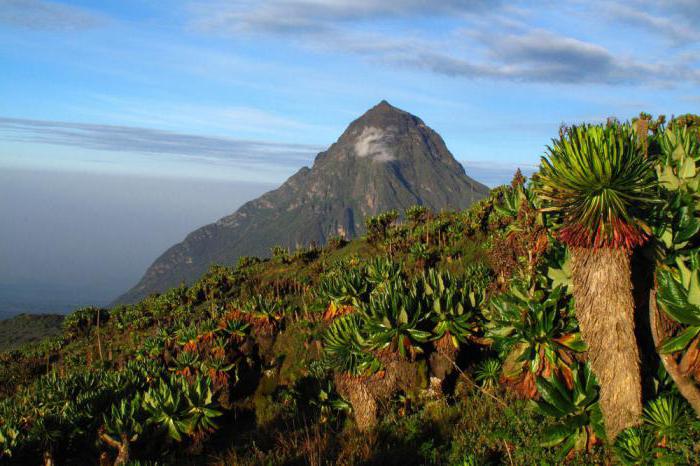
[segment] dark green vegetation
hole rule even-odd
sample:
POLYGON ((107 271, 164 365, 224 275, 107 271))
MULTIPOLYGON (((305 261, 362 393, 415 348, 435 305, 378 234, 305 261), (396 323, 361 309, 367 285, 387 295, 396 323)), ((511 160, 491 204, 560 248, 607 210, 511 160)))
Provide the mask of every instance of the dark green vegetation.
POLYGON ((468 210, 435 214, 420 205, 367 218, 366 237, 349 242, 335 236, 322 248, 273 248, 270 259, 242 257, 235 268, 215 266, 189 287, 181 286, 131 305, 77 310, 65 319, 62 335, 0 355, 0 459, 8 463, 126 464, 130 461, 189 464, 696 464, 700 453, 700 219, 696 209, 700 188, 698 129, 675 120, 666 125, 643 115, 631 128, 612 122, 609 127, 565 128, 547 156, 558 174, 546 171, 528 183, 520 174, 468 210), (608 258, 615 276, 594 274, 584 267, 600 255, 608 258), (577 137, 593 138, 584 158, 580 150, 552 155, 577 137), (588 162, 592 171, 575 186, 566 186, 569 170, 588 162), (626 387, 618 388, 607 364, 623 364, 626 387), (632 179, 618 168, 627 166, 627 156, 645 162, 632 179), (613 320, 615 328, 600 336, 598 322, 630 314, 634 320, 613 320), (614 143, 624 151, 598 151, 614 143))
POLYGON ((6 351, 16 349, 27 343, 33 342, 56 335, 60 332, 62 323, 64 316, 49 314, 21 314, 4 320, 0 320, 0 351, 6 351))
POLYGON ((278 188, 246 204, 233 214, 193 232, 182 242, 172 247, 156 260, 135 287, 119 299, 118 303, 133 303, 152 293, 166 290, 183 282, 190 284, 204 274, 211 263, 234 266, 239 257, 246 255, 267 256, 274 245, 292 249, 299 245, 324 244, 335 235, 353 238, 365 232, 364 217, 395 209, 404 209, 416 204, 424 205, 436 212, 448 208, 465 208, 488 195, 488 189, 467 176, 463 168, 450 153, 441 137, 418 118, 383 101, 352 123, 334 144, 316 157, 312 168, 303 168, 278 188))

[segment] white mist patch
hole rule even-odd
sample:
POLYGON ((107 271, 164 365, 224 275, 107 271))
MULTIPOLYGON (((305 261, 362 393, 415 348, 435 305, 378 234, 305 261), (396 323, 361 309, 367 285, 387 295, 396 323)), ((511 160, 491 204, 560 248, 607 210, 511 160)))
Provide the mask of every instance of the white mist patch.
POLYGON ((395 159, 390 146, 390 142, 394 135, 393 132, 382 130, 384 129, 373 127, 365 127, 355 142, 354 149, 358 157, 369 157, 378 162, 388 162, 395 159))

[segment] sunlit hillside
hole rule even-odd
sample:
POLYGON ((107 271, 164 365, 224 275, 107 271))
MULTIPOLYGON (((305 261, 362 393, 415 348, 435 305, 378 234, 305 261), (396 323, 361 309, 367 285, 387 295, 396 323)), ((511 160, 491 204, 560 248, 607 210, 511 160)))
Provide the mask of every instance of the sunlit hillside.
POLYGON ((324 246, 311 245, 293 250, 274 246, 270 258, 241 257, 236 267, 214 266, 192 286, 180 286, 132 305, 78 309, 66 317, 59 335, 0 354, 0 464, 435 464, 458 465, 517 464, 696 464, 700 455, 700 165, 699 117, 686 116, 668 121, 643 114, 631 122, 563 127, 544 155, 539 172, 527 180, 518 171, 509 185, 501 186, 467 210, 432 212, 421 205, 366 218, 366 235, 351 242, 335 236, 324 246))

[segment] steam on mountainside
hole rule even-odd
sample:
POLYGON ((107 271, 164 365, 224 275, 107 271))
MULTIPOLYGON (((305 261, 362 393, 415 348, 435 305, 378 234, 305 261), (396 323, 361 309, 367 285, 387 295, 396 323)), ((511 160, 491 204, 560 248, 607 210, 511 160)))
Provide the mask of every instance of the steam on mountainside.
POLYGON ((118 299, 119 303, 135 302, 151 293, 162 292, 182 282, 191 283, 205 272, 212 263, 232 265, 243 255, 267 256, 273 244, 291 248, 315 242, 322 244, 335 234, 351 238, 364 232, 364 217, 392 209, 403 209, 415 204, 424 205, 435 211, 464 208, 487 196, 488 188, 467 176, 463 168, 450 153, 441 137, 419 118, 382 101, 352 123, 328 150, 318 154, 312 168, 302 168, 277 189, 247 203, 233 214, 193 232, 182 242, 170 248, 154 262, 137 285, 118 299))

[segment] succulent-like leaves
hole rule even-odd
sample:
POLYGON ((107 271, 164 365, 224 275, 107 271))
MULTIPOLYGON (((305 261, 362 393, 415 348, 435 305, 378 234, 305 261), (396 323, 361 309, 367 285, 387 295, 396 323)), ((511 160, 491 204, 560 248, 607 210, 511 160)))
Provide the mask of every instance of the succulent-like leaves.
POLYGON ((570 255, 566 247, 558 256, 552 258, 546 274, 548 279, 552 282, 551 287, 555 288, 559 286, 571 290, 572 286, 572 276, 570 255))
POLYGON ((663 396, 650 402, 644 410, 644 419, 646 423, 653 427, 659 436, 664 437, 671 437, 683 431, 688 425, 688 418, 683 406, 678 398, 673 396, 663 396))
POLYGON ((353 306, 359 306, 362 302, 366 301, 369 291, 368 282, 363 272, 356 268, 349 268, 347 269, 341 269, 335 272, 328 274, 322 278, 318 288, 318 295, 325 304, 332 303, 337 307, 350 305, 353 306))
POLYGON ((645 430, 638 428, 631 428, 623 431, 616 438, 614 449, 620 462, 625 465, 653 465, 658 464, 657 457, 660 449, 656 447, 656 439, 645 430))
POLYGON ((187 413, 187 405, 177 383, 170 384, 168 380, 161 379, 158 385, 148 390, 144 396, 144 407, 149 415, 149 423, 150 423, 165 431, 175 441, 182 441, 183 435, 188 432, 187 413))
POLYGON ((223 414, 216 409, 211 388, 211 383, 208 377, 198 377, 191 384, 183 379, 181 385, 187 407, 185 422, 187 426, 187 433, 191 434, 215 430, 217 426, 213 419, 223 414))
POLYGON ((143 432, 143 419, 144 421, 143 401, 141 395, 138 394, 129 399, 123 399, 111 406, 109 413, 104 415, 104 423, 106 431, 115 438, 119 438, 123 435, 127 437, 130 441, 135 441, 139 435, 143 432))
POLYGON ((493 298, 487 317, 488 321, 486 336, 494 341, 494 346, 505 360, 504 368, 507 376, 514 377, 524 368, 536 374, 542 373, 546 366, 554 368, 569 364, 570 358, 566 355, 566 351, 580 352, 585 351, 587 347, 581 338, 575 321, 570 314, 568 298, 564 295, 562 287, 557 287, 545 294, 545 290, 528 290, 523 282, 515 281, 510 291, 493 298))
POLYGON ((692 131, 685 127, 676 127, 665 130, 659 140, 661 151, 659 158, 659 163, 656 168, 657 174, 660 184, 671 191, 688 189, 697 192, 700 184, 700 174, 696 168, 700 153, 697 137, 692 131))
POLYGON ((359 317, 355 315, 347 315, 334 320, 324 334, 323 339, 326 361, 329 367, 342 372, 346 372, 356 375, 377 370, 379 366, 378 361, 368 352, 369 344, 361 334, 359 317))
POLYGON ((250 325, 238 319, 231 317, 224 316, 224 318, 219 322, 219 327, 229 338, 236 339, 241 339, 246 337, 250 325))
POLYGON ((383 284, 390 282, 401 280, 402 268, 401 263, 379 256, 369 262, 366 268, 366 281, 376 288, 383 284))
POLYGON ((522 186, 518 185, 517 187, 510 187, 505 189, 502 194, 500 201, 494 204, 494 209, 500 214, 505 216, 516 217, 520 209, 521 203, 528 201, 523 190, 522 186))
POLYGON ((685 286, 682 279, 677 279, 669 269, 661 269, 657 275, 658 286, 657 301, 660 308, 664 310, 666 314, 679 323, 686 326, 680 333, 664 342, 659 349, 662 353, 666 354, 684 350, 695 338, 700 332, 700 306, 696 305, 700 291, 700 284, 697 279, 698 270, 691 271, 691 276, 687 281, 687 286, 685 286))
POLYGON ((488 388, 494 387, 497 385, 501 372, 502 366, 499 360, 495 358, 491 358, 485 360, 480 363, 475 372, 475 380, 481 383, 483 387, 488 388))
POLYGON ((415 288, 409 287, 404 287, 403 283, 390 283, 380 292, 372 295, 368 304, 361 309, 366 322, 366 326, 369 337, 369 343, 372 348, 377 350, 386 349, 397 352, 403 356, 412 356, 424 352, 419 345, 428 341, 432 336, 430 332, 422 329, 424 323, 429 316, 429 311, 425 309, 424 304, 418 297, 415 288))
POLYGON ((583 247, 614 247, 631 248, 643 243, 648 235, 646 226, 638 217, 639 212, 654 202, 654 183, 651 159, 647 159, 631 127, 627 125, 615 125, 603 126, 583 125, 569 128, 559 140, 555 140, 548 150, 547 156, 542 158, 540 172, 537 179, 536 192, 543 202, 545 212, 554 212, 563 216, 563 226, 560 232, 560 239, 568 244, 583 247))
POLYGON ((572 449, 578 451, 586 448, 596 441, 591 435, 601 438, 605 438, 602 415, 598 402, 598 389, 589 366, 585 365, 581 368, 572 369, 573 379, 573 389, 569 390, 557 377, 538 378, 536 383, 542 399, 533 403, 538 411, 543 414, 558 419, 558 424, 549 429, 545 433, 542 446, 550 447, 559 445, 561 447, 560 458, 566 456, 572 449))
POLYGON ((191 351, 180 351, 174 361, 175 367, 170 370, 175 370, 182 371, 186 369, 195 369, 200 366, 199 355, 198 353, 191 351))
POLYGON ((431 310, 431 318, 434 323, 432 331, 434 339, 438 340, 448 333, 452 339, 453 346, 458 347, 459 342, 466 342, 468 337, 474 334, 476 329, 476 306, 481 303, 481 294, 476 294, 465 282, 456 280, 447 272, 441 272, 431 269, 420 278, 416 285, 419 295, 425 303, 425 307, 431 310))

